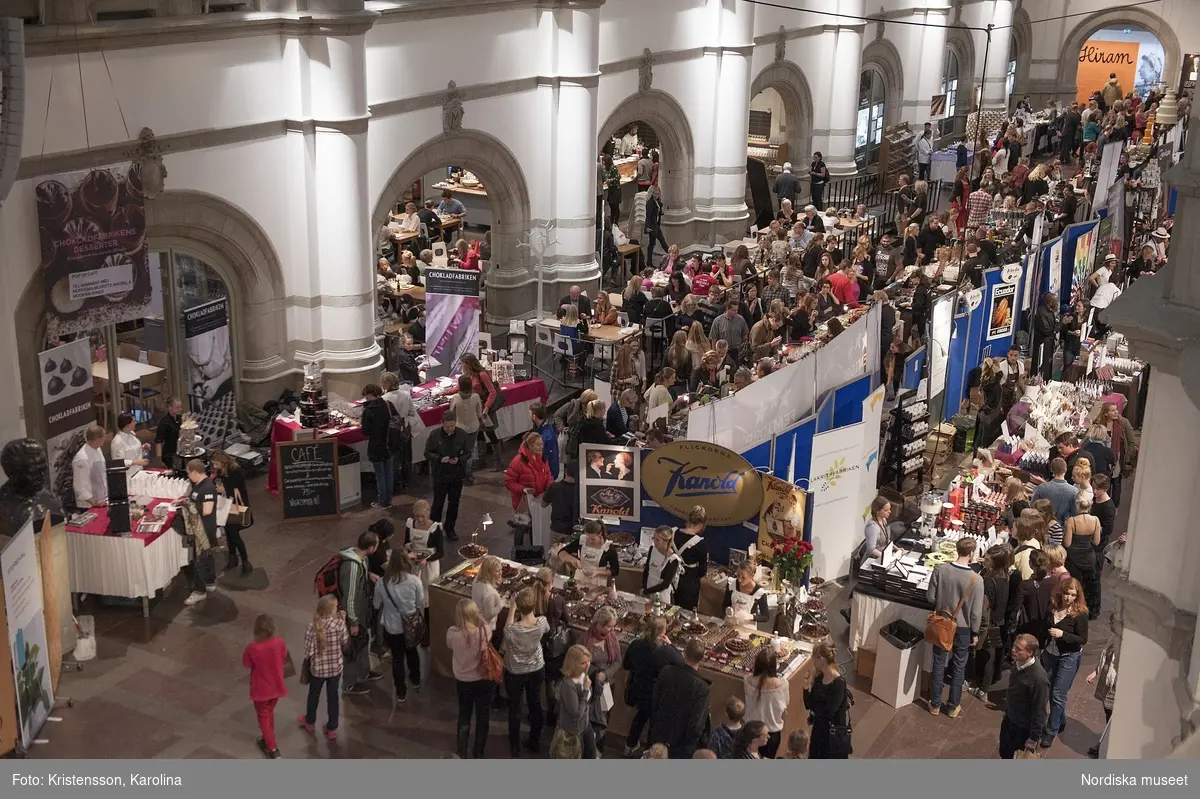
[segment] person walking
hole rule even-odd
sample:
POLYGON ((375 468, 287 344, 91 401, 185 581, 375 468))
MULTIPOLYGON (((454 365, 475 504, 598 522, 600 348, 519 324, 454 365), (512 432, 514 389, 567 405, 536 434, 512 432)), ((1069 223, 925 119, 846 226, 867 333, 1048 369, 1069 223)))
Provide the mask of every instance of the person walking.
MULTIPOLYGON (((237 505, 249 508, 249 494, 244 473, 236 459, 229 455, 223 450, 216 450, 211 458, 218 491, 237 505)), ((240 566, 242 574, 250 574, 253 570, 242 535, 243 526, 235 521, 232 513, 225 526, 229 555, 225 569, 230 572, 240 566)))
POLYGON ((708 709, 711 684, 698 673, 706 651, 705 645, 698 639, 693 638, 687 642, 684 653, 684 664, 666 664, 655 683, 651 714, 649 740, 651 744, 662 743, 668 747, 671 759, 690 759, 701 744, 704 731, 709 719, 708 709))
POLYGON ((849 710, 853 702, 847 686, 847 681, 836 664, 837 651, 833 643, 821 643, 814 647, 812 655, 812 668, 804 675, 804 706, 809 709, 809 720, 812 732, 809 753, 809 759, 847 759, 852 752, 852 731, 850 725, 849 710))
POLYGON ((378 548, 378 536, 371 532, 365 532, 359 535, 355 546, 341 551, 338 572, 339 600, 349 629, 350 643, 345 648, 344 693, 348 695, 362 695, 368 692, 367 682, 381 679, 384 673, 372 671, 370 666, 371 614, 371 589, 372 577, 369 572, 368 559, 378 548))
POLYGON ((395 691, 395 702, 403 705, 407 699, 406 665, 408 679, 416 690, 421 686, 419 647, 424 630, 423 616, 426 599, 421 579, 415 574, 413 561, 405 550, 392 550, 385 577, 376 584, 372 603, 380 618, 380 628, 386 645, 392 656, 392 673, 395 691))
POLYGON ((447 629, 445 638, 447 646, 451 650, 452 670, 456 685, 458 708, 456 729, 457 753, 460 758, 466 759, 468 743, 471 739, 471 718, 475 719, 475 733, 471 756, 477 759, 483 758, 489 731, 490 710, 497 683, 488 680, 480 669, 480 659, 485 648, 489 643, 490 633, 475 602, 465 598, 458 601, 455 611, 455 624, 447 629))
POLYGON ((276 627, 272 617, 262 613, 256 618, 254 628, 254 640, 246 646, 242 657, 243 666, 250 670, 250 696, 255 708, 261 735, 256 742, 267 758, 276 759, 280 757, 275 734, 274 711, 279 699, 288 694, 284 681, 284 665, 287 658, 287 648, 283 639, 276 635, 276 627))
POLYGON ((1048 676, 1038 660, 1039 645, 1036 638, 1029 634, 1022 634, 1015 637, 1011 652, 1013 665, 1009 680, 1005 712, 999 734, 999 752, 1002 759, 1013 759, 1017 751, 1035 752, 1047 720, 1047 707, 1050 691, 1048 676))
POLYGON ((1040 741, 1041 748, 1049 748, 1065 726, 1068 692, 1079 669, 1082 650, 1088 639, 1088 610, 1080 583, 1072 577, 1058 583, 1051 592, 1048 643, 1040 658, 1050 684, 1050 707, 1049 718, 1040 741))
POLYGON ((938 564, 931 576, 926 598, 935 606, 935 613, 953 618, 957 626, 950 651, 936 645, 932 645, 932 694, 928 709, 931 714, 938 715, 941 711, 946 665, 951 660, 951 684, 946 715, 950 718, 957 718, 961 713, 960 703, 969 650, 976 645, 982 622, 984 591, 980 580, 971 567, 978 543, 973 537, 963 537, 956 544, 957 559, 952 563, 938 564))
POLYGON ((646 251, 646 262, 647 266, 654 266, 653 253, 656 242, 662 246, 665 253, 669 247, 662 230, 662 220, 664 209, 661 199, 661 192, 658 186, 650 186, 647 192, 645 214, 644 232, 647 240, 646 251))
POLYGON ((791 162, 784 162, 781 174, 774 179, 774 191, 779 200, 781 205, 784 200, 790 201, 794 207, 799 197, 800 183, 798 179, 793 173, 793 168, 791 162))
POLYGON ((300 727, 309 732, 314 732, 318 705, 323 688, 326 694, 328 719, 323 728, 324 735, 331 741, 336 739, 339 719, 340 683, 343 671, 343 661, 342 650, 349 642, 345 611, 339 611, 337 597, 331 594, 322 597, 318 602, 313 618, 305 633, 304 657, 309 663, 309 679, 306 712, 298 717, 300 727))
POLYGON ((569 647, 563 662, 562 678, 557 691, 558 718, 550 747, 550 758, 555 759, 581 759, 586 741, 591 734, 589 714, 592 686, 588 674, 591 664, 591 656, 587 649, 579 644, 569 647))
POLYGON ((442 523, 447 541, 457 541, 456 525, 465 472, 466 461, 472 453, 465 434, 457 430, 457 420, 453 411, 448 410, 443 414, 441 426, 429 433, 425 446, 425 457, 430 466, 433 488, 432 518, 442 523))
POLYGON ((1101 743, 1107 733, 1115 701, 1115 692, 1119 662, 1120 640, 1120 632, 1116 624, 1116 617, 1114 613, 1110 618, 1111 637, 1102 651, 1098 666, 1085 678, 1088 685, 1096 685, 1094 696, 1102 702, 1106 720, 1106 728, 1095 745, 1089 748, 1087 754, 1090 759, 1099 759, 1101 743))
POLYGON ((215 550, 218 544, 216 517, 217 492, 215 484, 208 476, 203 461, 194 458, 186 464, 187 478, 191 485, 189 497, 192 507, 202 522, 205 541, 196 540, 196 554, 192 569, 192 592, 183 603, 188 606, 195 605, 216 590, 215 550))

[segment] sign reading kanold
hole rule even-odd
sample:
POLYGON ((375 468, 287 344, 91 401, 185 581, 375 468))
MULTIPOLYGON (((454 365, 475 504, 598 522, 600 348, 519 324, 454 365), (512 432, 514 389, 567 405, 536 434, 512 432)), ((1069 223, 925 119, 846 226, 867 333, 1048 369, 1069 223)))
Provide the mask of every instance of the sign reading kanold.
POLYGON ((579 476, 580 496, 583 515, 608 517, 610 521, 638 521, 640 517, 640 473, 641 453, 639 448, 630 448, 605 445, 581 444, 579 453, 580 471, 579 476))
POLYGON ((100 169, 47 179, 36 186, 36 195, 41 248, 41 269, 47 304, 48 336, 56 336, 149 316, 151 288, 147 256, 146 230, 140 165, 134 164, 126 170, 100 169))
POLYGON ((695 505, 706 507, 709 526, 721 526, 739 524, 760 513, 763 499, 761 476, 745 459, 735 452, 719 445, 696 441, 680 441, 654 450, 643 462, 642 486, 652 499, 674 515, 685 518, 695 505))

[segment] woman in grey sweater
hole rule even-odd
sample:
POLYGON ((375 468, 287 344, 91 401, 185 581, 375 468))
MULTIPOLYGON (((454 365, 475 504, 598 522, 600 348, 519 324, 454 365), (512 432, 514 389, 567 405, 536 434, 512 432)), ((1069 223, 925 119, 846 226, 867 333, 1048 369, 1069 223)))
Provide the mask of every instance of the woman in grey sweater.
POLYGON ((591 740, 592 728, 588 718, 592 684, 588 674, 591 664, 591 656, 586 647, 574 645, 567 651, 562 668, 563 676, 557 691, 558 718, 555 732, 551 742, 550 753, 552 759, 580 759, 584 750, 586 740, 591 740))

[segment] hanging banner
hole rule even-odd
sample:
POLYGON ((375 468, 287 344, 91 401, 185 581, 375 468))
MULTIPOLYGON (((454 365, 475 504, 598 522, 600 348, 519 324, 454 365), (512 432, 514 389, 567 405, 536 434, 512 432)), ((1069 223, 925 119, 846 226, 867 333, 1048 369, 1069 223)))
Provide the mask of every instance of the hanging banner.
POLYGON ((851 554, 862 539, 862 529, 859 523, 864 440, 863 422, 817 434, 813 440, 809 485, 813 501, 811 536, 814 549, 813 574, 830 581, 848 573, 851 554))
POLYGON ((1011 335, 1013 327, 1014 309, 1014 301, 1017 288, 1015 284, 1001 282, 992 285, 988 316, 987 341, 1011 335))
POLYGON ((611 521, 636 521, 640 519, 641 495, 641 449, 581 443, 579 455, 581 467, 579 478, 581 510, 584 516, 604 517, 611 521))
POLYGON ((0 574, 3 582, 9 649, 16 689, 17 708, 21 744, 28 751, 54 705, 44 614, 42 582, 38 563, 33 526, 30 520, 0 554, 0 574))
POLYGON ((47 310, 47 336, 54 337, 149 316, 151 286, 146 247, 146 229, 140 167, 132 165, 126 170, 98 169, 45 179, 35 187, 41 248, 41 267, 47 310))
POLYGON ((427 328, 426 341, 426 352, 437 363, 430 366, 427 373, 429 379, 457 374, 460 370, 460 363, 463 355, 477 352, 480 326, 480 297, 481 273, 473 270, 449 269, 428 269, 425 273, 427 328))
POLYGON ((94 392, 90 344, 86 336, 75 341, 39 353, 39 371, 42 383, 43 418, 45 423, 50 485, 55 496, 63 496, 67 488, 65 481, 71 477, 71 461, 79 448, 71 443, 81 438, 83 430, 96 420, 92 402, 94 392))
POLYGON ((769 551, 774 540, 790 537, 804 537, 804 524, 806 500, 805 492, 787 481, 771 475, 763 475, 762 479, 764 496, 759 518, 757 545, 760 551, 769 551))
POLYGON ((1063 248, 1063 240, 1060 238, 1049 246, 1049 278, 1048 293, 1055 294, 1060 294, 1062 274, 1063 248))
POLYGON ((648 496, 670 513, 680 518, 686 518, 691 509, 697 505, 705 506, 709 525, 716 527, 739 524, 760 513, 763 499, 762 475, 736 452, 721 446, 701 441, 678 441, 653 450, 643 462, 642 484, 648 496))
POLYGON ((1103 41, 1089 38, 1081 48, 1078 58, 1076 102, 1087 103, 1088 98, 1094 93, 1103 89, 1109 80, 1110 74, 1115 74, 1124 92, 1131 92, 1136 82, 1140 46, 1138 42, 1103 41))
POLYGON ((190 411, 201 412, 227 395, 232 395, 234 385, 229 322, 229 309, 228 298, 224 297, 184 310, 183 315, 183 324, 188 356, 188 394, 190 411))
POLYGON ((1111 142, 1106 144, 1101 154, 1101 164, 1097 174, 1095 194, 1093 201, 1093 208, 1098 209, 1105 206, 1108 194, 1116 179, 1120 156, 1124 149, 1125 142, 1111 142))
POLYGON ((861 472, 859 480, 859 505, 862 510, 860 518, 864 525, 870 513, 870 504, 877 495, 879 482, 878 477, 881 448, 883 443, 882 432, 883 411, 886 398, 886 386, 881 385, 872 394, 863 401, 862 423, 863 444, 860 452, 861 472))
POLYGON ((1092 272, 1095 255, 1096 233, 1095 225, 1085 232, 1081 233, 1075 241, 1074 262, 1072 273, 1072 290, 1078 293, 1092 272))

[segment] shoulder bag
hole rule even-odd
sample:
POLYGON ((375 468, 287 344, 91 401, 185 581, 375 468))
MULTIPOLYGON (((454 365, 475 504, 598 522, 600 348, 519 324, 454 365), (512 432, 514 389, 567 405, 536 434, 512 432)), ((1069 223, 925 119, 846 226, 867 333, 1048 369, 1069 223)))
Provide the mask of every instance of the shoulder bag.
MULTIPOLYGON (((853 753, 852 738, 852 724, 850 714, 850 710, 854 705, 853 697, 847 685, 845 689, 845 701, 843 706, 845 715, 845 725, 838 725, 833 721, 829 721, 829 731, 830 741, 829 746, 831 754, 839 756, 848 756, 853 753)), ((845 677, 839 677, 843 682, 845 677)))
POLYGON ((245 529, 253 526, 254 520, 251 508, 246 504, 244 499, 241 494, 240 489, 235 488, 233 494, 232 501, 233 503, 228 514, 226 522, 226 527, 237 527, 241 529, 245 529))
POLYGON ((381 588, 386 598, 401 617, 403 625, 403 635, 406 649, 416 649, 423 641, 426 631, 424 613, 423 609, 419 609, 413 613, 405 614, 401 611, 391 594, 386 581, 382 581, 381 588))
POLYGON ((925 640, 935 646, 946 651, 952 651, 957 627, 956 618, 962 607, 967 597, 972 591, 976 578, 974 573, 952 613, 942 610, 938 610, 928 615, 925 633, 925 640))
POLYGON ((483 679, 498 683, 503 680, 503 659, 497 650, 492 645, 480 627, 480 639, 479 670, 483 679))

